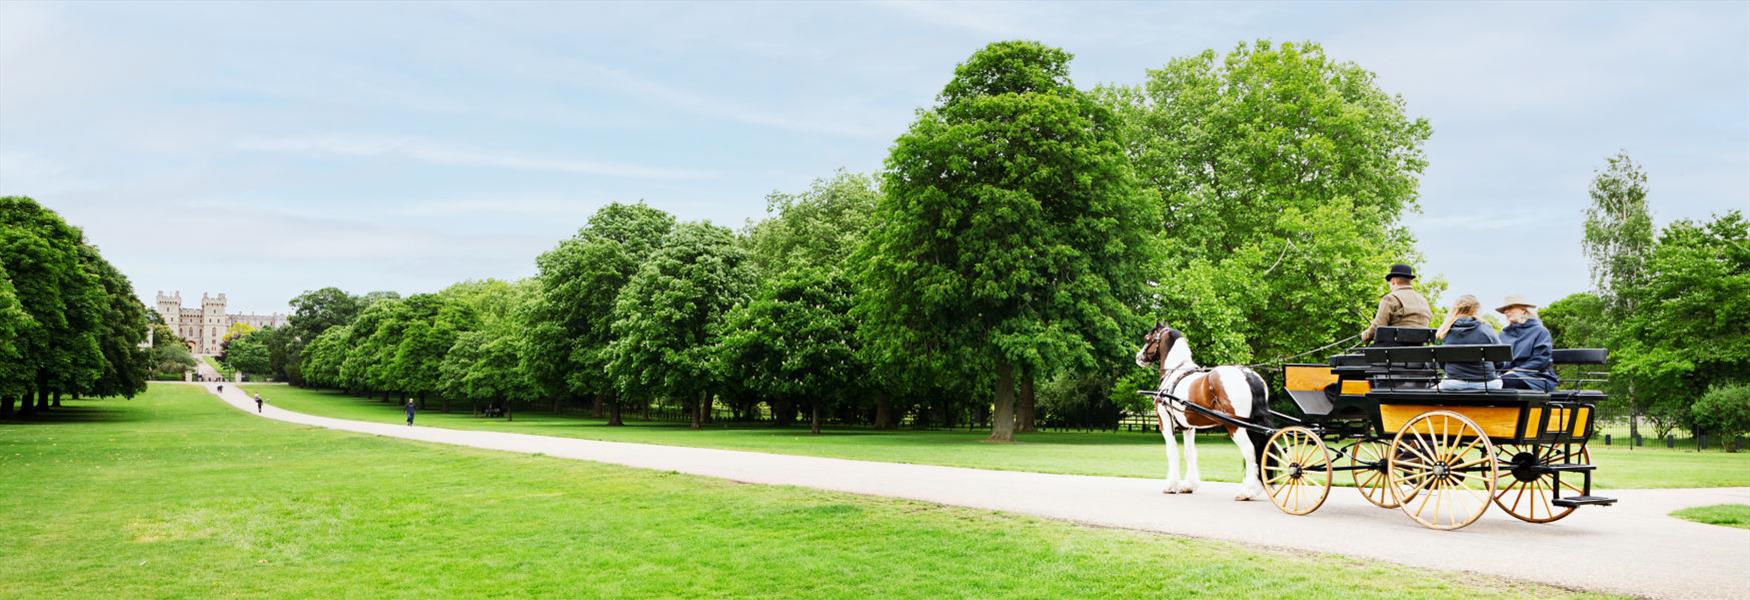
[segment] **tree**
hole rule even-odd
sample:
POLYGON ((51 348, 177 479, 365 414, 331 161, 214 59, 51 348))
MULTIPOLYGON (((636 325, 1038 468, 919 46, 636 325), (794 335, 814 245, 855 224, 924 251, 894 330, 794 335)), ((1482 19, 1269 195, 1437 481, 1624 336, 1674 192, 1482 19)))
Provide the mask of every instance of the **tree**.
POLYGON ((292 311, 287 320, 288 326, 295 338, 308 343, 330 328, 349 324, 363 308, 365 301, 333 286, 315 290, 307 291, 291 300, 292 311))
MULTIPOLYGON (((1603 302, 1607 324, 1619 322, 1634 314, 1637 291, 1645 282, 1649 260, 1655 244, 1651 213, 1647 200, 1648 190, 1646 172, 1623 151, 1606 159, 1606 166, 1595 174, 1589 190, 1590 204, 1585 212, 1582 249, 1588 260, 1594 290, 1603 302)), ((1628 408, 1631 437, 1639 437, 1639 419, 1649 408, 1629 371, 1616 368, 1612 365, 1612 392, 1628 408)))
POLYGON ((1318 45, 1257 41, 1218 57, 1214 50, 1170 61, 1138 87, 1105 87, 1096 91, 1121 117, 1128 151, 1140 176, 1162 201, 1161 237, 1167 249, 1153 279, 1161 283, 1153 310, 1195 341, 1198 357, 1205 363, 1239 363, 1295 353, 1359 333, 1386 286, 1382 276, 1393 262, 1417 262, 1412 237, 1400 218, 1417 207, 1419 178, 1427 162, 1422 149, 1432 130, 1426 120, 1407 116, 1402 99, 1378 89, 1371 73, 1356 64, 1331 60, 1318 45))
POLYGON ((919 366, 939 383, 961 380, 994 387, 993 440, 1013 440, 1016 383, 1068 368, 1087 369, 1128 354, 1129 335, 1140 325, 1131 308, 1140 304, 1154 242, 1149 229, 1160 220, 1151 196, 1139 187, 1124 154, 1113 113, 1070 85, 1068 52, 1031 42, 999 42, 983 48, 958 67, 932 108, 926 109, 892 148, 870 238, 857 255, 858 315, 877 356, 927 355, 919 366))
POLYGON ((226 332, 222 335, 222 342, 249 334, 261 330, 250 323, 240 322, 235 322, 227 328, 226 332))
POLYGON ((258 332, 233 339, 228 345, 224 360, 225 364, 235 370, 259 376, 271 376, 270 358, 265 336, 258 332))
POLYGON ((96 334, 103 360, 100 374, 95 380, 69 391, 97 396, 120 396, 129 398, 146 390, 146 382, 150 365, 149 351, 143 347, 148 325, 145 306, 140 303, 128 278, 103 258, 95 247, 82 245, 80 255, 85 268, 95 276, 103 294, 96 334))
POLYGON ((1737 452, 1740 437, 1750 430, 1750 385, 1740 384, 1728 384, 1711 388, 1692 406, 1692 418, 1700 430, 1714 433, 1728 452, 1737 452))
POLYGON ((392 357, 386 367, 390 373, 386 378, 393 382, 391 386, 403 393, 416 397, 422 407, 428 395, 439 393, 439 376, 441 363, 461 332, 472 330, 478 326, 478 319, 472 306, 448 294, 416 294, 403 301, 404 310, 397 315, 403 320, 400 337, 392 351, 392 357))
POLYGON ((751 266, 760 274, 773 275, 793 268, 820 267, 842 268, 862 243, 871 225, 872 216, 880 194, 873 179, 866 175, 841 171, 828 178, 816 179, 804 192, 792 194, 774 191, 767 198, 767 219, 748 226, 746 238, 751 266))
POLYGON ((643 204, 612 203, 597 211, 576 235, 538 258, 538 296, 528 307, 522 356, 523 368, 547 395, 594 395, 598 404, 609 407, 609 425, 622 425, 621 406, 617 386, 608 369, 615 335, 612 325, 615 304, 622 290, 675 226, 673 216, 643 204))
POLYGON ((1540 320, 1550 331, 1557 348, 1604 348, 1609 346, 1610 324, 1603 299, 1593 293, 1578 292, 1551 303, 1539 311, 1540 320))
POLYGON ((1612 370, 1613 378, 1625 376, 1634 382, 1639 403, 1650 410, 1655 407, 1688 422, 1696 396, 1715 386, 1745 382, 1750 366, 1750 290, 1750 224, 1741 212, 1732 211, 1703 224, 1681 219, 1664 227, 1645 265, 1644 280, 1626 292, 1625 304, 1634 307, 1617 331, 1617 360, 1612 370))
MULTIPOLYGON (((99 324, 103 321, 104 291, 97 277, 81 257, 83 245, 82 232, 28 197, 0 197, 0 264, 10 276, 19 304, 29 318, 17 322, 16 346, 30 386, 17 397, 23 399, 19 413, 26 414, 49 407, 49 397, 65 392, 79 392, 101 376, 106 361, 100 345, 99 324)), ((0 399, 0 411, 7 411, 13 398, 0 399)))
POLYGON ((804 400, 810 408, 812 433, 819 434, 821 411, 855 396, 866 370, 857 359, 856 327, 849 314, 853 294, 848 279, 837 268, 805 267, 789 270, 768 281, 749 303, 733 308, 725 318, 721 336, 722 364, 734 366, 735 380, 771 398, 783 399, 773 404, 774 413, 790 399, 804 400))
POLYGON ((608 368, 623 393, 695 398, 693 428, 700 427, 711 404, 710 393, 715 389, 720 371, 716 347, 720 321, 731 308, 743 300, 750 285, 745 253, 730 230, 707 223, 684 223, 664 237, 661 246, 622 289, 613 311, 611 356, 608 368))
POLYGON ((0 417, 10 416, 15 398, 22 396, 30 389, 33 374, 23 360, 20 348, 20 333, 33 325, 30 315, 22 308, 11 280, 5 269, 4 261, 0 261, 0 417))
POLYGON ((349 341, 352 337, 350 325, 342 325, 329 328, 308 343, 303 353, 303 359, 301 363, 302 373, 307 382, 316 386, 352 389, 341 376, 341 368, 346 359, 349 341))

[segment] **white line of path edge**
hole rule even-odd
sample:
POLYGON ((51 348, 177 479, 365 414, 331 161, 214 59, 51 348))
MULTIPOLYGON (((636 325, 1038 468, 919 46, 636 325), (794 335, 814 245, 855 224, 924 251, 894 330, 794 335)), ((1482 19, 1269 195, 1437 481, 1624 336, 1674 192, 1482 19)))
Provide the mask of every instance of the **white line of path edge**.
MULTIPOLYGON (((280 409, 268 403, 259 415, 269 419, 380 436, 591 461, 762 484, 789 485, 1017 513, 1087 524, 1339 554, 1434 569, 1471 572, 1573 588, 1664 598, 1750 598, 1750 530, 1694 523, 1667 516, 1670 511, 1689 506, 1750 502, 1750 488, 1608 490, 1621 501, 1613 507, 1585 507, 1560 522, 1538 526, 1517 521, 1495 507, 1467 529, 1447 532, 1424 529, 1399 511, 1374 508, 1350 488, 1333 488, 1327 502, 1315 513, 1301 518, 1284 514, 1267 502, 1235 502, 1238 483, 1207 482, 1192 495, 1162 495, 1159 480, 1049 474, 879 462, 388 424, 320 417, 280 409)), ((233 383, 220 395, 213 384, 199 384, 234 407, 256 415, 254 401, 233 383)))

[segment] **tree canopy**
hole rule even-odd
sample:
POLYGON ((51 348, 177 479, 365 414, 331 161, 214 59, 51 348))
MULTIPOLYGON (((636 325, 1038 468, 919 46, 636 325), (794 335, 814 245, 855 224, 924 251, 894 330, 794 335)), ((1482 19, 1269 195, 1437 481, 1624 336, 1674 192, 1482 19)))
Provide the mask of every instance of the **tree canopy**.
POLYGON ((1101 358, 1119 358, 1137 323, 1132 310, 1142 299, 1148 264, 1154 255, 1150 231, 1159 218, 1153 198, 1138 185, 1123 151, 1113 113, 1069 84, 1069 53, 1032 42, 1002 42, 989 45, 960 65, 932 108, 924 110, 892 147, 873 230, 858 256, 859 318, 882 355, 928 353, 924 369, 943 379, 995 380, 992 439, 1012 440, 1015 381, 1073 366, 1091 367, 1101 358))

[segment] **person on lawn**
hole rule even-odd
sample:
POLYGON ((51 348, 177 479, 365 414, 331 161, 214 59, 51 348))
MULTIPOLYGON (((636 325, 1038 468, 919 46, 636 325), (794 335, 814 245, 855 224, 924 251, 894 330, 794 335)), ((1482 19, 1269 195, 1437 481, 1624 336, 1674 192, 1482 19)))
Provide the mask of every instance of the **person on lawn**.
MULTIPOLYGON (((1467 294, 1459 297, 1434 336, 1444 344, 1501 344, 1491 327, 1476 318, 1481 304, 1475 296, 1467 294)), ((1503 382, 1498 376, 1492 363, 1485 361, 1477 362, 1441 363, 1446 376, 1437 384, 1437 389, 1445 391, 1498 390, 1503 388, 1503 382)))
POLYGON ((1385 278, 1391 284, 1391 290, 1379 300, 1375 316, 1366 329, 1361 333, 1360 338, 1363 343, 1371 342, 1378 327, 1427 327, 1431 321, 1432 313, 1429 303, 1421 294, 1412 289, 1411 283, 1416 277, 1411 267, 1405 264, 1394 264, 1385 278))
POLYGON ((1502 306, 1496 309, 1508 319, 1509 323, 1501 332, 1501 341, 1512 346, 1512 359, 1501 376, 1506 388, 1534 390, 1547 392, 1554 389, 1560 381, 1553 367, 1553 337, 1533 312, 1536 306, 1528 302, 1521 294, 1508 295, 1502 306))
POLYGON ((257 405, 258 414, 262 412, 262 408, 264 403, 263 397, 258 393, 254 394, 254 399, 257 405))
POLYGON ((406 422, 408 426, 412 426, 415 417, 416 407, 414 400, 410 398, 406 400, 405 407, 406 422))

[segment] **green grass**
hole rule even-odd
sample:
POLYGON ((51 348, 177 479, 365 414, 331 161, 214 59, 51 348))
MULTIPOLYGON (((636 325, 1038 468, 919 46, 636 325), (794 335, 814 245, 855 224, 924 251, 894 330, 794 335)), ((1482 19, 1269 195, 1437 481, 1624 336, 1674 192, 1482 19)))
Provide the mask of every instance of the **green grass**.
MULTIPOLYGON (((603 420, 533 411, 517 411, 513 421, 473 417, 466 410, 445 414, 433 407, 417 414, 418 425, 503 431, 601 440, 635 442, 895 462, 1069 474, 1164 478, 1165 466, 1163 444, 1159 434, 1096 432, 1042 432, 1022 435, 1016 444, 985 443, 986 431, 882 431, 860 428, 829 428, 820 436, 809 435, 806 426, 790 427, 711 425, 700 431, 689 430, 685 424, 627 419, 626 427, 608 427, 603 420)), ((1605 447, 1601 443, 1591 446, 1591 456, 1599 466, 1594 485, 1600 488, 1711 487, 1750 486, 1750 453, 1687 452, 1645 447, 1632 450, 1621 446, 1605 447)), ((399 424, 405 417, 400 406, 335 392, 278 386, 268 387, 244 386, 282 408, 315 415, 399 424)), ((1238 481, 1241 465, 1237 449, 1225 436, 1209 435, 1199 439, 1199 463, 1205 480, 1238 481)), ((1349 477, 1338 472, 1337 483, 1347 485, 1349 477)))
POLYGON ((209 355, 204 355, 199 357, 203 361, 217 371, 223 376, 228 379, 233 376, 233 370, 229 367, 216 359, 216 357, 209 355))
POLYGON ((196 387, 157 383, 135 400, 72 401, 37 422, 0 425, 0 598, 255 597, 1039 597, 1231 597, 1380 598, 1575 597, 1572 592, 1469 574, 1436 572, 1326 555, 1256 549, 1226 543, 1096 528, 998 513, 784 487, 751 485, 585 462, 436 445, 318 429, 259 419, 222 404, 196 387))
POLYGON ((1672 516, 1700 523, 1726 526, 1745 529, 1750 529, 1750 504, 1721 504, 1715 505, 1687 508, 1672 512, 1672 516))

